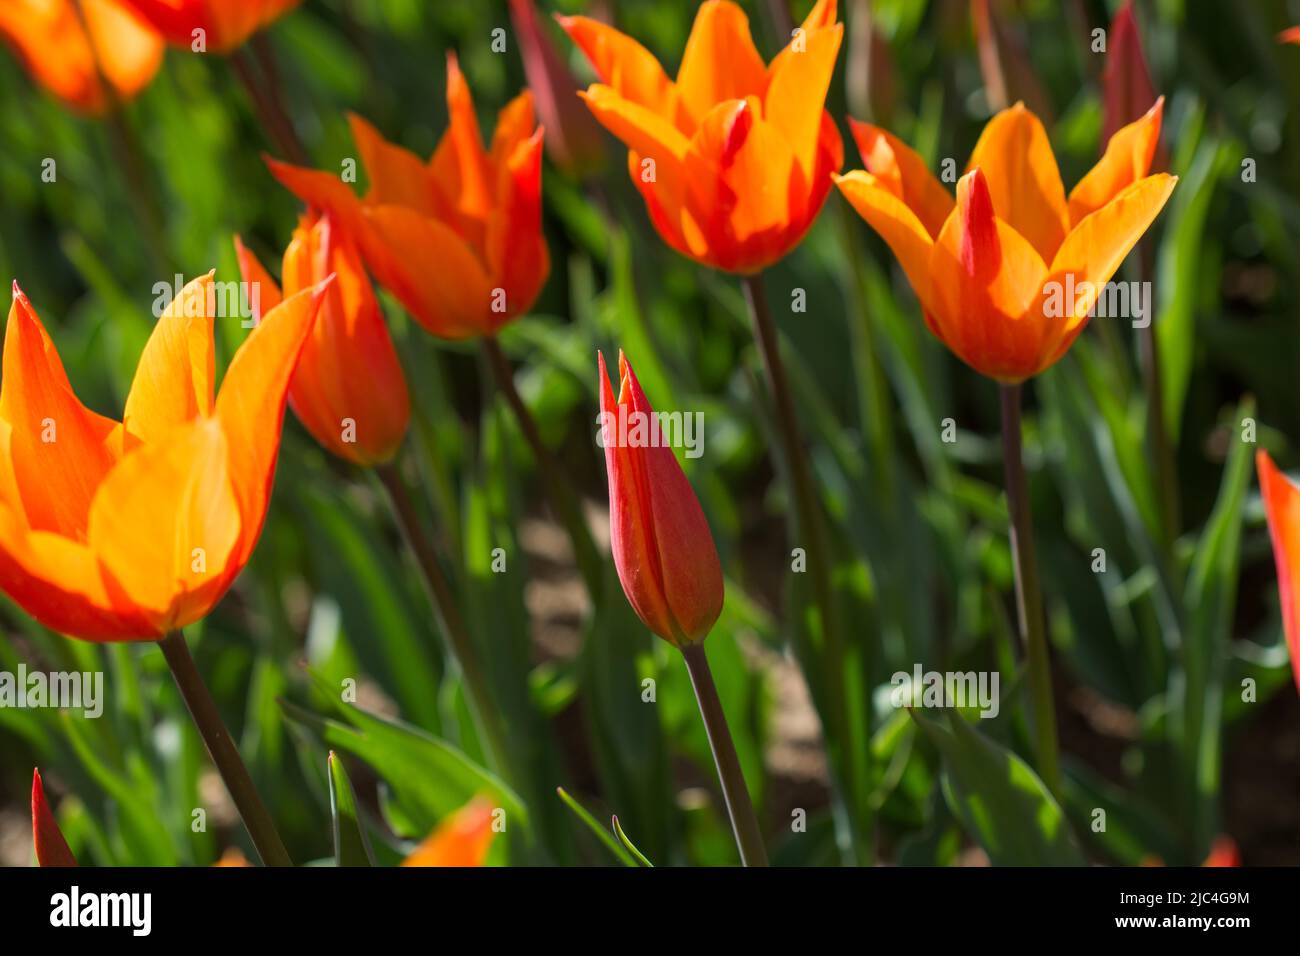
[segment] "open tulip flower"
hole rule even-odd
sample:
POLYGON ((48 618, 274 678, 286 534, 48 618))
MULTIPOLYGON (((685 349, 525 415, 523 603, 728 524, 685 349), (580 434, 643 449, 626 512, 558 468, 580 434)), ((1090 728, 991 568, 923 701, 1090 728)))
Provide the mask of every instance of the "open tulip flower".
POLYGON ((957 186, 956 202, 926 167, 919 155, 888 132, 862 122, 851 125, 867 168, 836 178, 843 195, 892 248, 922 305, 927 326, 965 362, 984 375, 1011 385, 1038 374, 1059 360, 1085 326, 1099 294, 1165 204, 1177 181, 1168 174, 1147 175, 1160 131, 1162 99, 1143 116, 1114 134, 1098 164, 1066 196, 1047 134, 1038 118, 1020 103, 997 114, 986 127, 957 186))
POLYGON ((629 147, 629 172, 644 200, 655 228, 670 247, 698 262, 732 273, 753 274, 782 258, 800 241, 822 206, 843 158, 843 144, 833 121, 823 108, 842 37, 834 0, 819 0, 788 46, 766 65, 754 46, 745 13, 731 0, 710 0, 700 6, 675 81, 669 80, 656 58, 635 40, 600 22, 584 17, 560 17, 560 23, 589 59, 601 81, 582 94, 596 118, 629 147))
POLYGON ((201 37, 204 51, 227 52, 239 46, 253 34, 298 5, 303 0, 123 0, 146 19, 172 44, 193 49, 201 37))
MULTIPOLYGON (((403 372, 371 285, 352 241, 336 227, 330 216, 310 212, 302 218, 283 257, 284 296, 314 287, 332 273, 336 279, 322 298, 318 317, 303 349, 289 389, 289 403, 304 426, 321 445, 338 456, 365 467, 390 460, 405 437, 410 414, 410 402, 403 372)), ((243 278, 250 288, 257 288, 260 308, 269 312, 283 300, 281 290, 251 252, 236 238, 236 248, 243 278)))
POLYGON ((1268 523, 1278 582, 1278 589, 1285 635, 1297 688, 1300 689, 1300 606, 1296 605, 1300 597, 1300 490, 1276 466, 1266 451, 1259 451, 1256 457, 1257 472, 1268 523))
POLYGON ((13 46, 34 78, 69 106, 87 113, 102 113, 114 99, 123 100, 133 97, 151 82, 162 61, 164 42, 157 32, 130 9, 124 0, 29 0, 5 0, 0 5, 0 35, 13 46), (112 92, 104 90, 105 80, 112 92))
POLYGON ((384 138, 359 116, 348 118, 369 179, 369 192, 361 199, 335 174, 267 160, 274 175, 309 206, 330 212, 357 243, 368 269, 430 333, 449 340, 488 335, 531 308, 549 273, 549 257, 541 227, 541 165, 543 130, 535 124, 532 95, 525 90, 500 112, 490 149, 483 146, 470 92, 453 54, 447 60, 447 91, 450 125, 428 163, 384 138))
POLYGON ((297 357, 309 334, 325 285, 303 290, 269 312, 236 353, 215 399, 212 273, 188 284, 162 314, 142 354, 120 422, 90 412, 74 395, 52 341, 16 282, 5 335, 0 393, 0 587, 34 618, 55 631, 92 641, 157 639, 208 614, 247 562, 263 526, 277 454, 287 388, 297 357))
POLYGON ((598 353, 600 380, 601 442, 604 446, 609 490, 611 548, 621 584, 634 610, 651 631, 676 646, 697 644, 705 639, 721 611, 724 595, 720 561, 703 511, 671 448, 649 440, 649 424, 655 415, 625 357, 619 352, 619 395, 613 393, 603 355, 598 353))

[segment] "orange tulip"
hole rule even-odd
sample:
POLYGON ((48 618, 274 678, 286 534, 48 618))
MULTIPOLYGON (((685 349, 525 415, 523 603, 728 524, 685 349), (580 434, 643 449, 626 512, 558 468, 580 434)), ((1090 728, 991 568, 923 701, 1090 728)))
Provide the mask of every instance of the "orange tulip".
POLYGON ((920 301, 928 328, 976 371, 1005 383, 1016 383, 1038 374, 1059 360, 1082 330, 1104 286, 1163 207, 1177 181, 1167 174, 1147 175, 1159 133, 1163 99, 1142 117, 1116 132, 1102 157, 1066 197, 1046 132, 1037 117, 1019 104, 997 114, 987 125, 972 154, 966 175, 958 182, 956 203, 913 150, 881 128, 850 121, 867 168, 835 178, 843 195, 892 248, 920 301))
POLYGON ((8 0, 0 4, 0 34, 13 46, 34 78, 52 93, 74 108, 89 113, 103 112, 113 99, 130 99, 149 84, 162 62, 163 39, 120 0, 8 0), (104 80, 112 87, 113 96, 106 95, 104 80))
POLYGON ((1255 457, 1262 498, 1264 502, 1276 568, 1279 596, 1285 635, 1297 688, 1300 689, 1300 609, 1297 605, 1297 599, 1300 594, 1300 489, 1279 471, 1267 452, 1260 450, 1255 457))
POLYGON ((592 64, 601 81, 582 94, 596 118, 629 147, 629 171, 664 242, 685 256, 730 273, 752 274, 777 261, 797 245, 820 210, 830 189, 830 175, 841 168, 844 148, 834 123, 823 107, 842 37, 834 0, 819 0, 789 45, 767 66, 755 49, 744 12, 731 0, 710 0, 699 7, 675 82, 668 79, 656 58, 636 41, 603 23, 584 17, 561 17, 559 21, 592 64))
POLYGON ((483 867, 495 833, 493 826, 493 808, 485 801, 477 798, 442 821, 424 841, 400 864, 404 867, 483 867))
POLYGON ((359 199, 335 173, 311 170, 267 159, 272 173, 309 206, 329 211, 357 243, 368 269, 430 333, 445 339, 461 339, 490 334, 531 308, 549 273, 549 258, 541 227, 541 161, 543 130, 535 125, 531 92, 524 91, 500 112, 490 150, 484 148, 469 91, 454 56, 449 54, 447 89, 450 126, 427 164, 410 152, 387 141, 361 117, 348 117, 371 184, 367 195, 359 199))
MULTIPOLYGON (((329 215, 311 213, 302 218, 283 257, 284 293, 288 295, 313 287, 332 273, 336 279, 322 299, 318 318, 300 356, 289 390, 289 402, 300 421, 320 444, 336 455, 365 467, 391 460, 405 436, 410 414, 409 397, 402 369, 379 306, 352 240, 336 228, 329 215)), ((243 278, 250 288, 258 288, 261 309, 272 310, 281 300, 281 290, 251 252, 236 237, 235 244, 243 278)))
POLYGON ((300 292, 270 312, 236 352, 215 400, 212 273, 189 283, 164 311, 143 352, 119 423, 88 410, 74 395, 55 347, 29 302, 16 285, 4 341, 0 402, 0 588, 45 626, 71 636, 98 641, 156 639, 204 616, 222 597, 250 556, 263 525, 272 481, 289 377, 313 323, 324 286, 300 292))
POLYGON ((679 648, 702 642, 720 615, 725 591, 719 560, 705 515, 671 448, 654 440, 651 425, 655 414, 622 352, 619 356, 620 386, 615 399, 603 356, 599 353, 601 442, 604 446, 609 490, 611 548, 621 585, 634 610, 651 631, 679 648))
POLYGON ((31 807, 34 847, 38 865, 42 867, 76 867, 78 864, 61 831, 45 797, 42 780, 38 769, 34 769, 31 799, 31 807))
POLYGON ((239 46, 250 36, 298 5, 302 0, 123 0, 153 25, 170 43, 200 52, 227 52, 239 46))

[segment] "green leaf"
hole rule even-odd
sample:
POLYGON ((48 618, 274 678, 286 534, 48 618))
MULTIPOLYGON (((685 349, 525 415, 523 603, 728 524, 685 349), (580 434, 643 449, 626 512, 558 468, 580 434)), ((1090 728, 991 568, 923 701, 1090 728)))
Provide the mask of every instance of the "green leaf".
POLYGON ((395 808, 414 831, 404 835, 422 838, 441 820, 480 794, 505 810, 512 824, 527 835, 530 819, 524 801, 500 779, 469 759, 464 753, 449 744, 405 723, 383 718, 342 702, 333 688, 321 688, 333 707, 336 717, 326 717, 284 700, 280 704, 289 718, 315 733, 326 745, 352 754, 372 767, 392 788, 395 808))
POLYGON ((374 866, 374 859, 365 830, 359 818, 355 794, 341 759, 331 750, 327 759, 336 865, 342 867, 374 866))
POLYGON ((561 787, 557 787, 556 791, 559 797, 574 814, 624 866, 634 868, 639 865, 635 857, 603 827, 599 824, 591 813, 561 787))
POLYGON ((653 868, 653 864, 646 857, 632 842, 625 833, 616 814, 612 818, 612 827, 620 843, 630 852, 637 862, 639 866, 646 868, 653 868))
POLYGON ((1062 810, 1038 776, 1020 757, 978 733, 964 719, 950 714, 947 727, 912 710, 912 716, 941 753, 945 770, 943 787, 947 803, 971 837, 979 842, 994 865, 1053 866, 1081 866, 1086 862, 1062 810))
POLYGON ((1242 419, 1254 416, 1254 402, 1248 399, 1240 405, 1229 427, 1233 437, 1216 504, 1197 545, 1188 580, 1185 601, 1187 624, 1182 650, 1181 669, 1171 677, 1170 700, 1173 719, 1169 723, 1185 774, 1185 792, 1192 797, 1191 819, 1194 839, 1194 859, 1202 858, 1208 851, 1216 826, 1222 740, 1222 681, 1228 655, 1240 560, 1241 521, 1246 492, 1252 476, 1252 443, 1241 439, 1242 419))

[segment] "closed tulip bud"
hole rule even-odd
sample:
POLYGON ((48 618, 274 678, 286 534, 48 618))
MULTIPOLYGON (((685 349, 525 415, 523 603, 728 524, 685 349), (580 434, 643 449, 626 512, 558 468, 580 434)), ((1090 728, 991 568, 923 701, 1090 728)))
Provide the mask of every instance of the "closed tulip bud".
POLYGON ((1265 508, 1275 562, 1283 626, 1297 688, 1300 689, 1300 607, 1297 603, 1300 599, 1300 489, 1280 472, 1266 451, 1261 451, 1255 456, 1261 495, 1265 508))
POLYGON ((559 18, 562 26, 587 56, 601 81, 581 94, 598 121, 628 146, 629 173, 661 238, 674 250, 705 265, 736 274, 754 274, 782 258, 798 244, 822 207, 830 188, 830 175, 843 165, 843 141, 824 106, 842 37, 834 0, 819 0, 787 46, 767 65, 755 48, 744 11, 730 0, 709 0, 700 6, 675 81, 669 79, 657 59, 634 39, 597 20, 579 16, 559 18))
POLYGON ((491 334, 532 307, 549 273, 549 257, 541 227, 541 186, 543 131, 535 122, 531 93, 525 91, 501 110, 489 149, 484 147, 469 89, 454 56, 447 57, 447 95, 450 124, 429 162, 388 141, 359 116, 350 117, 352 131, 371 186, 362 199, 332 171, 311 170, 267 159, 272 173, 310 207, 328 211, 356 243, 370 273, 391 292, 426 330, 443 339, 464 339, 491 334))
MULTIPOLYGON (((1143 52, 1136 18, 1131 1, 1122 6, 1111 24, 1102 83, 1103 89, 1103 118, 1102 141, 1107 144, 1119 130, 1143 116, 1158 99, 1148 65, 1143 52)), ((1151 166, 1159 171, 1167 167, 1167 160, 1158 141, 1158 129, 1151 166)))
POLYGON ((119 422, 90 411, 75 397, 54 345, 30 303, 16 285, 6 328, 0 382, 0 427, 6 453, 0 460, 0 588, 43 625, 67 635, 97 641, 158 639, 205 616, 222 597, 251 556, 264 522, 277 456, 287 389, 298 355, 314 321, 324 286, 303 290, 269 312, 234 354, 216 394, 213 325, 215 296, 211 273, 188 284, 163 311, 143 352, 119 422))
POLYGON ((130 99, 149 84, 161 64, 164 45, 162 37, 121 0, 5 0, 0 5, 0 35, 12 45, 35 80, 74 109, 91 114, 102 113, 112 101, 130 99), (104 80, 112 89, 105 91, 104 80))
MULTIPOLYGON (((329 216, 311 212, 302 218, 283 257, 283 296, 314 287, 332 273, 336 279, 322 299, 316 323, 303 348, 289 391, 289 403, 302 424, 324 448, 363 467, 390 461, 405 437, 410 415, 410 402, 403 372, 378 303, 354 245, 329 216)), ((247 288, 257 290, 262 309, 270 310, 281 302, 281 290, 249 250, 236 238, 236 251, 247 288)))
POLYGON ((724 593, 720 562, 704 513, 671 448, 648 438, 654 413, 625 357, 619 352, 619 395, 613 393, 602 353, 598 357, 600 379, 601 441, 604 447, 609 490, 611 548, 621 585, 634 610, 651 631, 680 648, 699 643, 707 636, 721 611, 724 593))
POLYGON ((78 863, 68 845, 58 825, 46 799, 39 770, 34 769, 31 799, 32 824, 35 853, 38 865, 42 867, 77 867, 78 863))
POLYGON ((510 11, 529 87, 533 93, 542 123, 548 131, 546 150, 553 162, 571 175, 580 175, 600 165, 604 158, 602 132, 577 97, 578 84, 539 18, 533 0, 510 0, 510 11))
POLYGON ((298 5, 303 0, 123 0, 154 26, 170 43, 199 52, 228 52, 239 46, 252 35, 298 5), (195 45, 201 40, 202 48, 195 45))
POLYGON ((891 247, 921 304, 927 325, 955 354, 978 372, 1010 385, 1039 374, 1060 359, 1084 327, 1105 285, 1164 206, 1178 179, 1166 174, 1147 175, 1159 133, 1163 100, 1157 100, 1144 116, 1115 132, 1100 160, 1067 196, 1043 124, 1020 103, 993 116, 979 139, 953 199, 916 152, 880 127, 850 121, 866 167, 835 178, 842 194, 891 247))

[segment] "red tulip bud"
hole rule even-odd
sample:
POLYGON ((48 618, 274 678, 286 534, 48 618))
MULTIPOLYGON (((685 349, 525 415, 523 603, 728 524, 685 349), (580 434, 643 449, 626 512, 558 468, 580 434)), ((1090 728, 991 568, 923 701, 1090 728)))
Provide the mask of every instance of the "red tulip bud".
POLYGON ((528 84, 533 93, 537 111, 547 132, 545 146, 552 161, 571 175, 579 175, 599 165, 603 159, 603 133, 578 96, 580 87, 538 17, 532 0, 510 0, 510 11, 528 84))
POLYGON ((601 441, 605 450, 609 488, 611 548, 621 584, 632 607, 650 630, 676 646, 698 644, 706 637, 721 612, 724 594, 720 563, 704 513, 671 448, 661 442, 662 432, 653 430, 654 413, 625 357, 619 352, 620 391, 615 399, 602 353, 598 353, 601 401, 601 441))
MULTIPOLYGON (((1136 19, 1130 2, 1126 2, 1116 15, 1110 26, 1103 78, 1103 127, 1101 141, 1103 149, 1117 130, 1144 115, 1151 107, 1157 96, 1142 48, 1136 19)), ((1161 162, 1155 169, 1164 168, 1161 162)))
POLYGON ((45 797, 42 781, 38 769, 34 769, 31 802, 33 834, 36 858, 40 867, 74 867, 78 865, 76 860, 59 828, 45 797))

